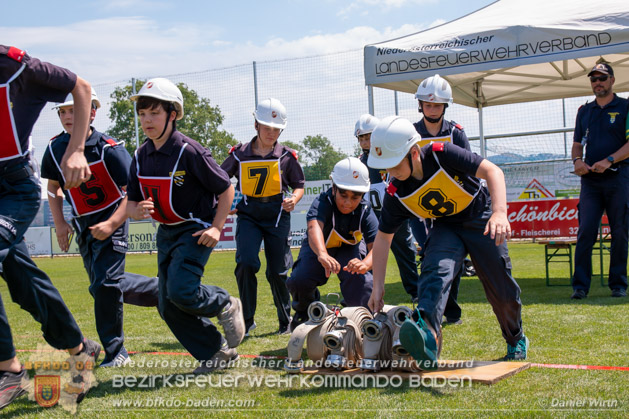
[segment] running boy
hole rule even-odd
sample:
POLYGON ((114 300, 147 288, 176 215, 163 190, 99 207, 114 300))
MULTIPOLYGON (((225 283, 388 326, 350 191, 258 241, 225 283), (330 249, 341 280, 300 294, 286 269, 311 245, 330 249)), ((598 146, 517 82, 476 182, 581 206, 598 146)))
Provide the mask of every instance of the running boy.
POLYGON ((177 339, 202 364, 193 372, 202 374, 227 367, 229 362, 238 358, 235 348, 245 336, 241 302, 222 288, 202 284, 201 279, 205 266, 214 247, 218 242, 234 196, 234 190, 227 175, 216 163, 208 150, 176 130, 176 121, 182 119, 184 114, 183 99, 180 89, 166 78, 156 78, 147 81, 137 95, 131 97, 137 104, 137 111, 143 131, 148 138, 135 153, 129 174, 127 214, 137 220, 152 218, 161 223, 157 233, 159 292, 159 312, 177 339), (225 339, 220 333, 207 317, 217 317, 225 332, 225 339))
POLYGON ((407 319, 400 332, 401 343, 425 370, 436 369, 441 346, 441 322, 447 298, 454 276, 460 269, 466 254, 470 254, 488 299, 495 313, 507 344, 507 360, 527 358, 528 341, 522 330, 520 288, 511 274, 511 264, 506 243, 511 234, 510 226, 506 216, 506 188, 502 171, 492 163, 473 153, 447 142, 430 144, 420 149, 417 143, 422 139, 409 120, 393 116, 382 119, 372 134, 369 162, 371 167, 386 169, 394 178, 387 190, 378 231, 373 248, 374 284, 369 306, 374 312, 382 310, 387 259, 392 236, 403 220, 413 217, 434 218, 431 242, 427 247, 419 281, 419 302, 412 321, 407 319), (486 179, 487 187, 482 186, 479 178, 486 179))
POLYGON ((317 287, 327 283, 330 273, 338 274, 342 295, 348 306, 362 306, 366 307, 372 290, 372 247, 378 228, 378 221, 369 203, 364 198, 365 194, 370 190, 369 169, 354 156, 339 161, 334 167, 331 177, 333 184, 332 188, 322 193, 313 202, 307 214, 307 232, 303 240, 299 255, 287 284, 293 298, 293 307, 296 312, 291 323, 291 331, 307 320, 307 310, 310 303, 320 299, 317 287))
MULTIPOLYGON (((3 270, 2 275, 6 282, 13 300, 32 315, 41 325, 43 336, 50 345, 58 349, 67 349, 71 355, 86 353, 96 363, 101 349, 98 343, 84 338, 75 320, 48 276, 35 265, 30 256, 23 236, 37 213, 40 203, 40 184, 32 168, 29 150, 29 137, 33 127, 46 103, 63 100, 68 93, 72 94, 77 104, 77 128, 62 159, 61 165, 65 176, 69 178, 68 187, 78 186, 89 178, 89 167, 82 152, 88 125, 90 90, 89 83, 68 70, 39 60, 17 48, 0 45, 0 170, 0 260, 3 270)), ((4 307, 0 298, 0 410, 27 391, 21 385, 22 379, 28 376, 17 357, 10 328, 4 307)), ((77 401, 83 400, 85 393, 77 394, 77 401)))
POLYGON ((254 113, 254 124, 257 134, 249 143, 235 145, 221 167, 230 177, 236 176, 238 180, 238 188, 244 196, 237 206, 236 255, 236 264, 235 272, 240 297, 243 303, 243 310, 247 335, 257 326, 254 320, 257 300, 257 273, 261 266, 259 257, 260 247, 263 240, 265 255, 267 262, 266 277, 270 285, 279 323, 279 334, 289 333, 290 313, 290 298, 286 285, 287 276, 293 262, 289 241, 290 227, 290 213, 303 196, 305 179, 303 171, 297 160, 297 153, 293 150, 278 143, 278 138, 287 124, 286 109, 277 99, 265 99, 259 103, 254 113), (286 197, 290 187, 293 191, 286 197))
MULTIPOLYGON (((92 173, 91 179, 77 188, 65 189, 65 180, 60 168, 60 163, 74 129, 74 100, 70 94, 64 102, 55 106, 62 125, 65 131, 51 140, 45 152, 41 167, 42 177, 48 179, 48 197, 51 211, 56 228, 57 240, 62 250, 67 252, 73 232, 72 226, 63 218, 63 194, 73 209, 73 223, 77 233, 77 241, 90 282, 89 290, 94 299, 94 307, 96 327, 106 355, 100 367, 122 366, 128 362, 129 356, 124 344, 123 321, 123 302, 144 306, 157 306, 158 279, 125 272, 125 256, 128 245, 128 220, 126 212, 127 199, 125 193, 131 158, 123 145, 97 131, 91 125, 88 130, 84 153, 92 173)), ((94 120, 100 101, 92 88, 90 122, 94 120)))

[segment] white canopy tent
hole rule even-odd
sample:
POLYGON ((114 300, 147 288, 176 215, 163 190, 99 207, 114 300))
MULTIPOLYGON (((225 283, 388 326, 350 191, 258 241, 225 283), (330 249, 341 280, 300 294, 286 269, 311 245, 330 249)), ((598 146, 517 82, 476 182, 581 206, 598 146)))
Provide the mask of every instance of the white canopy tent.
POLYGON ((629 0, 611 0, 603 2, 588 0, 499 0, 477 11, 455 20, 427 30, 400 38, 365 46, 364 51, 364 70, 366 85, 411 93, 415 93, 420 81, 436 73, 447 79, 453 88, 454 102, 479 109, 481 150, 484 154, 482 124, 482 108, 487 106, 590 95, 592 91, 585 76, 598 61, 608 62, 614 69, 616 81, 614 91, 629 91, 629 0))

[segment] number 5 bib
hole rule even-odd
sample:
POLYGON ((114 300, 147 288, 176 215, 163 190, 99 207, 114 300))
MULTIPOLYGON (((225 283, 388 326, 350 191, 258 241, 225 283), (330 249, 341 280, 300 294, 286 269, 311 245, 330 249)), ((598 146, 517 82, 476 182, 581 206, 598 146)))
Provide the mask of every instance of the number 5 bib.
MULTIPOLYGON (((112 139, 104 139, 108 143, 102 148, 100 160, 88 164, 93 175, 88 181, 83 183, 78 187, 70 189, 67 193, 70 202, 76 215, 81 216, 92 214, 105 209, 113 205, 122 199, 124 195, 118 187, 109 172, 104 162, 104 156, 106 148, 123 143, 117 143, 112 139)), ((53 140, 49 144, 49 148, 50 154, 58 169, 59 173, 64 176, 59 163, 56 159, 52 149, 53 140)))

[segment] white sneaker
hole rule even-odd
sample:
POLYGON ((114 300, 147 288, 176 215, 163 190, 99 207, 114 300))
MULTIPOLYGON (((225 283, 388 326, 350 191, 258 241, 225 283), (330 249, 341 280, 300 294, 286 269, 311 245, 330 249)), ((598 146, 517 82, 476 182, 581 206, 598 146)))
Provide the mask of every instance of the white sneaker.
POLYGON ((127 365, 130 361, 129 355, 121 352, 115 358, 110 361, 101 363, 100 366, 105 368, 110 367, 121 367, 127 365))
POLYGON ((251 332, 257 328, 257 323, 256 325, 255 320, 247 330, 245 334, 245 337, 249 337, 251 332))

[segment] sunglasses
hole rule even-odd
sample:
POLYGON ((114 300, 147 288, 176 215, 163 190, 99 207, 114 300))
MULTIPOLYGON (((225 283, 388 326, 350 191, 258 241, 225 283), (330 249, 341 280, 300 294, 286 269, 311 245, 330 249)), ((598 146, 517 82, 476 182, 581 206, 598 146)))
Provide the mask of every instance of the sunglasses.
POLYGON ((607 75, 603 75, 599 76, 591 76, 590 79, 591 83, 598 82, 596 81, 605 82, 608 78, 609 76, 607 75))

